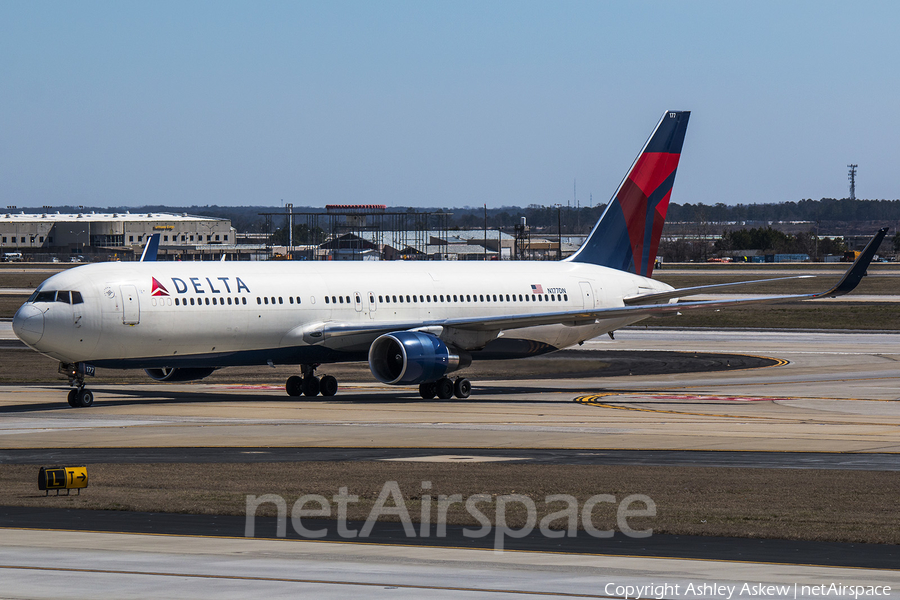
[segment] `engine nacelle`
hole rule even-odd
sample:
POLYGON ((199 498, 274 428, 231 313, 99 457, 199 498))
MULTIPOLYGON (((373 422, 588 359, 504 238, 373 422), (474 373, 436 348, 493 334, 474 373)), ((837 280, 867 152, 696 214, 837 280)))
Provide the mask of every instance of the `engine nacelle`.
POLYGON ((368 358, 370 369, 375 378, 384 383, 393 385, 416 384, 438 380, 446 374, 468 366, 471 362, 471 357, 466 353, 455 354, 436 336, 420 332, 404 331, 382 335, 375 340, 370 347, 368 358))
POLYGON ((183 382, 203 379, 213 373, 217 369, 213 368, 156 368, 152 369, 145 369, 145 373, 154 380, 172 382, 183 382))

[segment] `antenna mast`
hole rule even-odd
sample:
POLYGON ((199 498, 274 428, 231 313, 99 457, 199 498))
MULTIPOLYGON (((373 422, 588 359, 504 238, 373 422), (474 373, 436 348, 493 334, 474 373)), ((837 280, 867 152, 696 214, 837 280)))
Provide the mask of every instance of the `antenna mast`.
POLYGON ((850 164, 848 165, 849 170, 850 168, 848 178, 850 182, 850 200, 856 200, 855 191, 855 180, 858 164, 850 164))

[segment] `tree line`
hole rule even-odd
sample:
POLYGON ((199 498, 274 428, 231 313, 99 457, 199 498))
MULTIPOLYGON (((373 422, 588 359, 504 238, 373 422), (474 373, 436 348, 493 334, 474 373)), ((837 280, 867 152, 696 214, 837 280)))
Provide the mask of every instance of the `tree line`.
POLYGON ((714 251, 720 253, 727 253, 743 250, 757 250, 765 254, 807 254, 811 256, 822 255, 840 255, 847 250, 846 244, 840 239, 825 237, 818 238, 813 232, 801 232, 792 235, 767 227, 725 231, 719 239, 714 242, 714 251))
POLYGON ((875 200, 823 198, 819 200, 806 199, 795 202, 726 205, 720 202, 712 205, 687 203, 682 205, 674 203, 669 206, 667 217, 668 221, 709 222, 795 221, 828 222, 870 221, 900 221, 900 200, 875 200))

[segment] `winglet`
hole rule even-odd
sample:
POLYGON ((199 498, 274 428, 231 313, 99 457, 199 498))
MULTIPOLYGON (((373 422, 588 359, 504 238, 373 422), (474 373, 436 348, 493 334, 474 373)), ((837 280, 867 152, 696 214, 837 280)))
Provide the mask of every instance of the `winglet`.
POLYGON ((833 297, 847 294, 855 289, 865 275, 868 268, 875 254, 882 242, 889 228, 886 227, 879 230, 851 266, 838 283, 828 291, 814 297, 833 297))
POLYGON ((156 261, 157 259, 160 237, 160 233, 155 233, 148 237, 147 243, 144 248, 140 261, 141 262, 149 262, 156 261))

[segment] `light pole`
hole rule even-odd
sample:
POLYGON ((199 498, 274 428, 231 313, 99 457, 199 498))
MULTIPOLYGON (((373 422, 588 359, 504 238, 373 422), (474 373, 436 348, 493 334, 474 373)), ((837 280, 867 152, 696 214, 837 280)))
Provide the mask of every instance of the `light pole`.
POLYGON ((488 250, 487 247, 487 213, 486 202, 484 205, 484 245, 483 243, 484 251, 484 260, 487 261, 488 250))
POLYGON ((84 242, 80 242, 80 235, 85 234, 87 230, 83 227, 77 231, 70 227, 69 231, 70 235, 75 235, 75 241, 76 251, 80 248, 80 253, 83 254, 84 242))
MULTIPOLYGON (((200 222, 204 227, 208 228, 209 233, 208 233, 206 238, 211 238, 206 240, 205 239, 205 243, 208 249, 212 236, 212 233, 216 227, 217 223, 216 221, 211 219, 205 220, 200 222)), ((201 260, 203 260, 203 249, 201 249, 201 260)), ((204 240, 200 240, 203 245, 204 240)))
POLYGON ((293 211, 292 213, 293 204, 288 202, 285 206, 288 211, 288 254, 289 258, 293 259, 293 211))
POLYGON ((562 260, 561 251, 561 204, 556 204, 557 209, 558 233, 558 239, 557 258, 558 262, 562 260))

